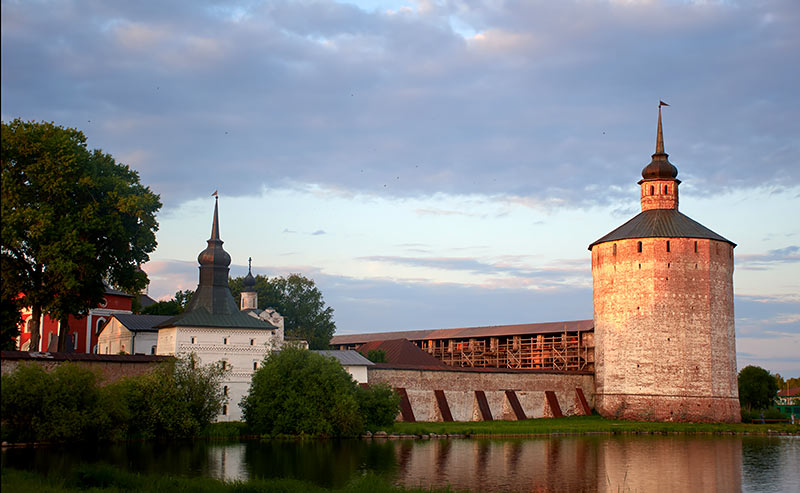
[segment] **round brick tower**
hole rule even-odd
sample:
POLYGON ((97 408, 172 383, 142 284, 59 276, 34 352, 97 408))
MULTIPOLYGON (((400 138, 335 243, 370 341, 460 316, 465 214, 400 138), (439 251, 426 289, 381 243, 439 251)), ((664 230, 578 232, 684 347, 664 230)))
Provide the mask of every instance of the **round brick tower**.
POLYGON ((733 298, 733 243, 679 212, 677 168, 669 162, 664 151, 660 103, 659 108, 656 152, 641 174, 641 213, 589 246, 592 262, 595 339, 596 408, 602 416, 637 420, 740 422, 736 365, 733 298))

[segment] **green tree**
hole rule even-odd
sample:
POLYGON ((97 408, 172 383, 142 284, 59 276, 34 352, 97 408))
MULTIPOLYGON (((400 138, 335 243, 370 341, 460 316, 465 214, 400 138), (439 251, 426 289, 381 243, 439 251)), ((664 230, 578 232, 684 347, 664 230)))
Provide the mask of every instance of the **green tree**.
POLYGON ((177 315, 183 312, 187 303, 188 303, 195 291, 187 290, 185 291, 177 291, 173 299, 165 301, 160 301, 142 309, 141 314, 160 315, 177 315))
POLYGON ((7 124, 2 122, 2 243, 1 247, 3 284, 24 295, 24 304, 32 309, 31 349, 38 348, 40 314, 46 313, 63 324, 58 349, 64 349, 68 315, 81 315, 98 304, 104 295, 106 282, 122 290, 136 292, 146 285, 146 275, 136 267, 149 259, 148 254, 156 248, 155 232, 158 227, 155 216, 161 205, 158 196, 141 184, 137 173, 99 150, 88 150, 83 132, 49 123, 25 122, 17 119, 7 124))
POLYGON ((390 386, 386 384, 378 384, 365 387, 359 387, 357 391, 357 399, 362 416, 367 430, 374 431, 378 431, 392 425, 397 417, 401 400, 400 396, 394 392, 390 386))
MULTIPOLYGON (((257 276, 254 288, 258 294, 258 308, 263 309, 271 307, 277 310, 285 319, 285 331, 287 336, 302 339, 308 341, 310 349, 328 349, 330 340, 336 329, 333 319, 333 308, 326 306, 321 292, 316 286, 313 280, 298 274, 291 274, 287 277, 279 277, 269 278, 261 275, 257 276)), ((240 296, 243 286, 243 277, 229 279, 229 285, 235 299, 240 300, 240 296)))
POLYGON ((738 377, 739 397, 740 405, 749 411, 753 409, 767 409, 773 402, 779 389, 775 378, 766 370, 757 366, 747 366, 740 371, 738 377))
POLYGON ((373 349, 368 351, 367 357, 371 362, 376 363, 386 363, 386 354, 384 350, 377 349, 373 349))
POLYGON ((249 393, 241 402, 244 417, 250 429, 259 434, 278 435, 306 435, 336 437, 357 435, 364 427, 356 397, 356 383, 336 360, 297 347, 286 347, 280 351, 272 353, 266 357, 262 365, 253 375, 249 393))
POLYGON ((189 438, 198 435, 220 412, 227 400, 222 387, 222 382, 225 372, 219 364, 200 365, 197 358, 193 353, 163 365, 153 372, 137 377, 126 379, 112 387, 109 391, 116 392, 124 401, 129 414, 133 418, 129 424, 128 431, 132 436, 147 439, 189 438))

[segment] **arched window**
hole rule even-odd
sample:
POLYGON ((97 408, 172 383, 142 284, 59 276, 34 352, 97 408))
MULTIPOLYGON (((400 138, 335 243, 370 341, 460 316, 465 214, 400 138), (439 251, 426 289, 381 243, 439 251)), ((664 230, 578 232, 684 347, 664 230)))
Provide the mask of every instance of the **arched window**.
POLYGON ((25 326, 25 331, 26 333, 30 333, 32 331, 33 325, 33 319, 31 318, 29 318, 26 323, 25 326))
POLYGON ((669 252, 670 252, 670 242, 671 241, 667 240, 666 245, 666 251, 669 252))
POLYGON ((223 389, 224 395, 227 396, 228 396, 229 389, 228 386, 224 386, 223 389))
POLYGON ((106 321, 106 319, 104 318, 99 318, 96 322, 96 332, 98 335, 101 331, 106 321))
POLYGON ((666 184, 664 187, 664 193, 667 194, 668 194, 668 187, 666 184))
POLYGON ((651 185, 650 188, 650 195, 653 195, 654 193, 654 186, 651 185))
POLYGON ((223 405, 222 410, 222 414, 226 416, 227 416, 228 412, 228 407, 227 405, 223 405))
POLYGON ((696 241, 694 241, 694 252, 697 253, 698 251, 698 242, 696 241))
POLYGON ((257 370, 258 366, 258 362, 254 361, 253 364, 253 370, 257 370))
POLYGON ((150 353, 151 355, 155 355, 156 353, 157 347, 158 346, 154 345, 150 347, 152 348, 151 349, 150 353))
POLYGON ((637 244, 637 252, 640 253, 642 252, 642 243, 640 240, 637 244))

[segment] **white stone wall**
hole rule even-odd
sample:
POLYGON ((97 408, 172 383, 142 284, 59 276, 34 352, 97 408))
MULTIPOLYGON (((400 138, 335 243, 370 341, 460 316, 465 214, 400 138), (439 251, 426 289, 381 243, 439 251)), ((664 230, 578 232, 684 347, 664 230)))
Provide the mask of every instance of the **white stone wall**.
POLYGON ((355 365, 351 366, 347 365, 344 365, 344 369, 350 374, 357 383, 368 383, 368 377, 367 366, 363 365, 355 365))
POLYGON ((280 347, 281 341, 277 330, 239 329, 208 328, 202 327, 174 327, 159 330, 158 354, 165 354, 183 355, 191 353, 196 354, 201 364, 223 362, 228 371, 222 384, 227 388, 228 402, 225 412, 217 417, 217 421, 239 421, 243 419, 239 403, 248 392, 253 372, 258 368, 266 355, 271 351, 280 347))

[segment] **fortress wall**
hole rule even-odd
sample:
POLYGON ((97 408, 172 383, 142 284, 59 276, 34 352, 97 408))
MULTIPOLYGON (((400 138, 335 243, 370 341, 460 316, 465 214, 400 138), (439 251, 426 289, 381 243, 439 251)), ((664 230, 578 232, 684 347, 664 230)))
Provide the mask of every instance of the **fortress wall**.
POLYGON ((583 414, 575 389, 581 388, 590 407, 594 406, 594 378, 592 374, 528 372, 491 372, 450 370, 400 369, 381 367, 368 367, 370 385, 385 383, 394 388, 406 389, 416 421, 443 421, 434 394, 434 390, 444 390, 454 421, 482 421, 475 395, 475 390, 483 390, 494 420, 512 420, 516 418, 505 394, 505 390, 514 390, 527 418, 540 418, 552 415, 545 396, 545 391, 554 391, 563 415, 583 414))

